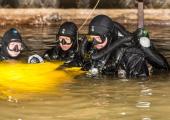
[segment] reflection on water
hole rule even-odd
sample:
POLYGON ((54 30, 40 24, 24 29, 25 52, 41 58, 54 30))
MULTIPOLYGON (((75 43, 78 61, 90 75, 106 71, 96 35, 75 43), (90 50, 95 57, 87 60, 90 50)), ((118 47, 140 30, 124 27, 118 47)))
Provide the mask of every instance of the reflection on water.
MULTIPOLYGON (((62 63, 49 63, 34 65, 30 65, 16 62, 16 63, 0 64, 0 120, 33 120, 37 119, 42 120, 169 120, 170 118, 169 111, 170 113, 170 93, 169 95, 170 87, 170 75, 161 75, 153 76, 146 81, 140 80, 114 79, 110 77, 103 77, 99 79, 93 79, 83 76, 78 68, 61 70, 55 70, 62 63)), ((31 54, 35 53, 42 54, 44 50, 50 47, 55 37, 54 35, 56 31, 53 27, 51 28, 19 28, 22 32, 25 41, 31 50, 24 53, 25 58, 27 58, 27 54, 31 54)), ((162 39, 167 42, 170 38, 169 29, 159 29, 159 27, 151 27, 151 31, 154 30, 151 36, 156 42, 156 39, 162 39)), ((0 33, 4 32, 6 29, 5 27, 0 33)))

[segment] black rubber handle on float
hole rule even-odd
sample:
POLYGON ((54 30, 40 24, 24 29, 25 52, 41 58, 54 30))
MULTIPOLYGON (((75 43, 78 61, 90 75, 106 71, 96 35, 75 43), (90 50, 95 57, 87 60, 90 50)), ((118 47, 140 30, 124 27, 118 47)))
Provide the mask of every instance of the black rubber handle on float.
POLYGON ((111 52, 115 50, 119 47, 124 43, 128 42, 132 40, 132 36, 126 36, 128 37, 124 37, 120 39, 119 39, 112 43, 112 45, 109 45, 111 46, 106 49, 99 52, 98 54, 94 55, 91 56, 92 60, 96 60, 101 58, 111 52))
POLYGON ((143 48, 142 46, 142 49, 147 56, 147 58, 150 62, 150 64, 154 63, 155 64, 160 67, 160 68, 169 69, 169 65, 165 58, 160 54, 150 48, 143 48))

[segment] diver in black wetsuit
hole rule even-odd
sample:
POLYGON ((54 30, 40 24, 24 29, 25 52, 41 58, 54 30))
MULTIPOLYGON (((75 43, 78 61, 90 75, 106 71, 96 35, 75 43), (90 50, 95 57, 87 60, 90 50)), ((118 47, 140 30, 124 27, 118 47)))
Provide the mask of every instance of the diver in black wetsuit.
POLYGON ((6 60, 13 59, 17 59, 20 55, 24 48, 24 42, 23 44, 22 39, 20 33, 14 28, 12 28, 6 32, 3 37, 1 42, 0 55, 0 59, 1 61, 6 60))
POLYGON ((91 75, 106 74, 118 75, 119 71, 123 71, 125 77, 144 77, 149 76, 149 73, 147 63, 149 63, 152 67, 157 69, 158 70, 169 70, 169 65, 164 57, 153 49, 153 45, 151 45, 149 38, 143 34, 141 34, 141 30, 144 34, 144 31, 140 29, 133 33, 126 31, 124 27, 117 23, 112 21, 110 18, 104 15, 97 15, 91 22, 89 26, 89 31, 90 39, 92 39, 90 43, 87 39, 84 39, 83 43, 81 47, 82 48, 81 53, 84 58, 84 65, 82 69, 84 70, 88 70, 91 75))
POLYGON ((122 68, 126 71, 127 77, 144 77, 149 76, 149 73, 154 74, 158 72, 162 72, 169 71, 170 67, 165 57, 157 51, 152 42, 150 41, 148 32, 144 29, 143 28, 139 29, 135 32, 134 33, 133 41, 135 41, 135 46, 125 48, 124 55, 123 55, 120 63, 122 68), (153 67, 152 68, 149 72, 149 66, 153 67))
POLYGON ((49 50, 45 52, 43 58, 47 60, 60 60, 65 62, 64 65, 69 67, 70 66, 74 66, 76 67, 81 66, 81 59, 79 54, 78 53, 78 45, 77 34, 78 29, 76 25, 72 22, 65 22, 60 26, 59 31, 57 37, 56 46, 49 50))
MULTIPOLYGON (((118 23, 117 22, 113 22, 110 18, 104 15, 101 15, 97 16, 90 22, 89 27, 89 38, 83 40, 81 47, 81 54, 83 58, 84 56, 84 65, 81 69, 89 71, 89 73, 96 74, 100 73, 105 74, 117 74, 117 68, 116 68, 118 63, 119 57, 116 57, 116 55, 120 56, 120 54, 117 54, 117 49, 114 51, 111 50, 110 52, 104 51, 112 47, 116 40, 117 40, 124 37, 122 36, 127 36, 122 43, 123 44, 125 42, 131 41, 131 33, 125 30, 125 28, 118 23), (102 54, 105 52, 107 52, 106 54, 102 54), (90 42, 89 40, 90 38, 90 42)), ((121 44, 121 43, 118 43, 118 45, 121 44)), ((116 42, 115 46, 117 44, 116 42)))

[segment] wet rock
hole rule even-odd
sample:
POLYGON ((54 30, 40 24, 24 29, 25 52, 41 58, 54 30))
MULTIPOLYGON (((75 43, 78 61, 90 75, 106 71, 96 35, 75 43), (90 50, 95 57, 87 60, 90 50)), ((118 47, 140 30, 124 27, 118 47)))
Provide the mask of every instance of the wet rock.
POLYGON ((77 7, 80 8, 89 8, 90 6, 90 0, 79 0, 77 3, 77 7))
POLYGON ((26 7, 31 8, 29 7, 38 8, 43 8, 41 7, 46 8, 48 7, 55 8, 59 7, 60 1, 61 0, 0 0, 0 3, 1 7, 10 8, 20 8, 24 7, 24 8, 26 7))
POLYGON ((57 24, 55 23, 61 20, 61 16, 60 18, 59 14, 55 13, 51 13, 53 14, 45 15, 46 16, 39 15, 35 16, 32 20, 29 21, 33 21, 29 24, 32 25, 46 25, 57 24))
MULTIPOLYGON (((101 0, 99 6, 97 7, 102 8, 136 8, 137 6, 137 0, 108 0, 110 1, 105 0, 101 0)), ((144 0, 145 4, 145 8, 170 8, 170 0, 144 0)), ((93 0, 92 2, 91 0, 90 6, 91 8, 96 4, 97 0, 93 0)))
MULTIPOLYGON (((60 7, 61 8, 93 8, 97 2, 99 0, 0 0, 0 6, 6 8, 48 8, 46 7, 56 8, 60 7)), ((136 0, 100 0, 100 2, 98 6, 98 8, 136 8, 137 4, 136 0)), ((145 2, 145 8, 170 8, 170 0, 144 0, 145 2)))
POLYGON ((60 0, 60 8, 77 8, 77 1, 75 0, 60 0))
MULTIPOLYGON (((138 4, 137 0, 120 0, 120 3, 123 8, 136 8, 137 6, 137 2, 138 4)), ((151 6, 151 0, 144 0, 145 9, 146 8, 150 8, 151 6)))
MULTIPOLYGON (((144 0, 145 4, 145 8, 170 8, 170 0, 144 0)), ((120 4, 125 8, 135 8, 137 4, 136 0, 120 0, 121 3, 120 4)))
MULTIPOLYGON (((100 0, 100 2, 98 6, 98 8, 120 8, 121 7, 120 0, 108 0, 110 1, 104 0, 100 0)), ((99 0, 92 0, 90 4, 90 7, 93 8, 97 2, 99 0)))
MULTIPOLYGON (((58 1, 60 0, 30 0, 29 3, 28 7, 33 7, 38 8, 36 7, 41 8, 43 7, 44 8, 50 7, 54 8, 58 7, 60 2, 58 1)), ((27 0, 25 1, 29 2, 27 0)))
POLYGON ((17 0, 0 0, 0 3, 2 7, 11 8, 16 8, 20 7, 19 1, 17 0))

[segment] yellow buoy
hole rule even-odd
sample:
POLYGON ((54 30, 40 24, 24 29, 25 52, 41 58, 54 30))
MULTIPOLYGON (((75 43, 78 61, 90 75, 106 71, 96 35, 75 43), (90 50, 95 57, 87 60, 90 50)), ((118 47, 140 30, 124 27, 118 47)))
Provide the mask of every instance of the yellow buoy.
POLYGON ((67 82, 67 83, 72 82, 72 81, 74 77, 75 76, 81 73, 82 73, 80 69, 81 68, 70 68, 63 70, 55 70, 62 64, 64 63, 60 62, 52 63, 32 64, 25 64, 20 62, 16 62, 14 63, 0 63, 0 98, 3 99, 7 97, 9 98, 9 97, 22 98, 25 94, 30 93, 41 93, 51 91, 57 88, 56 87, 56 86, 67 82))

